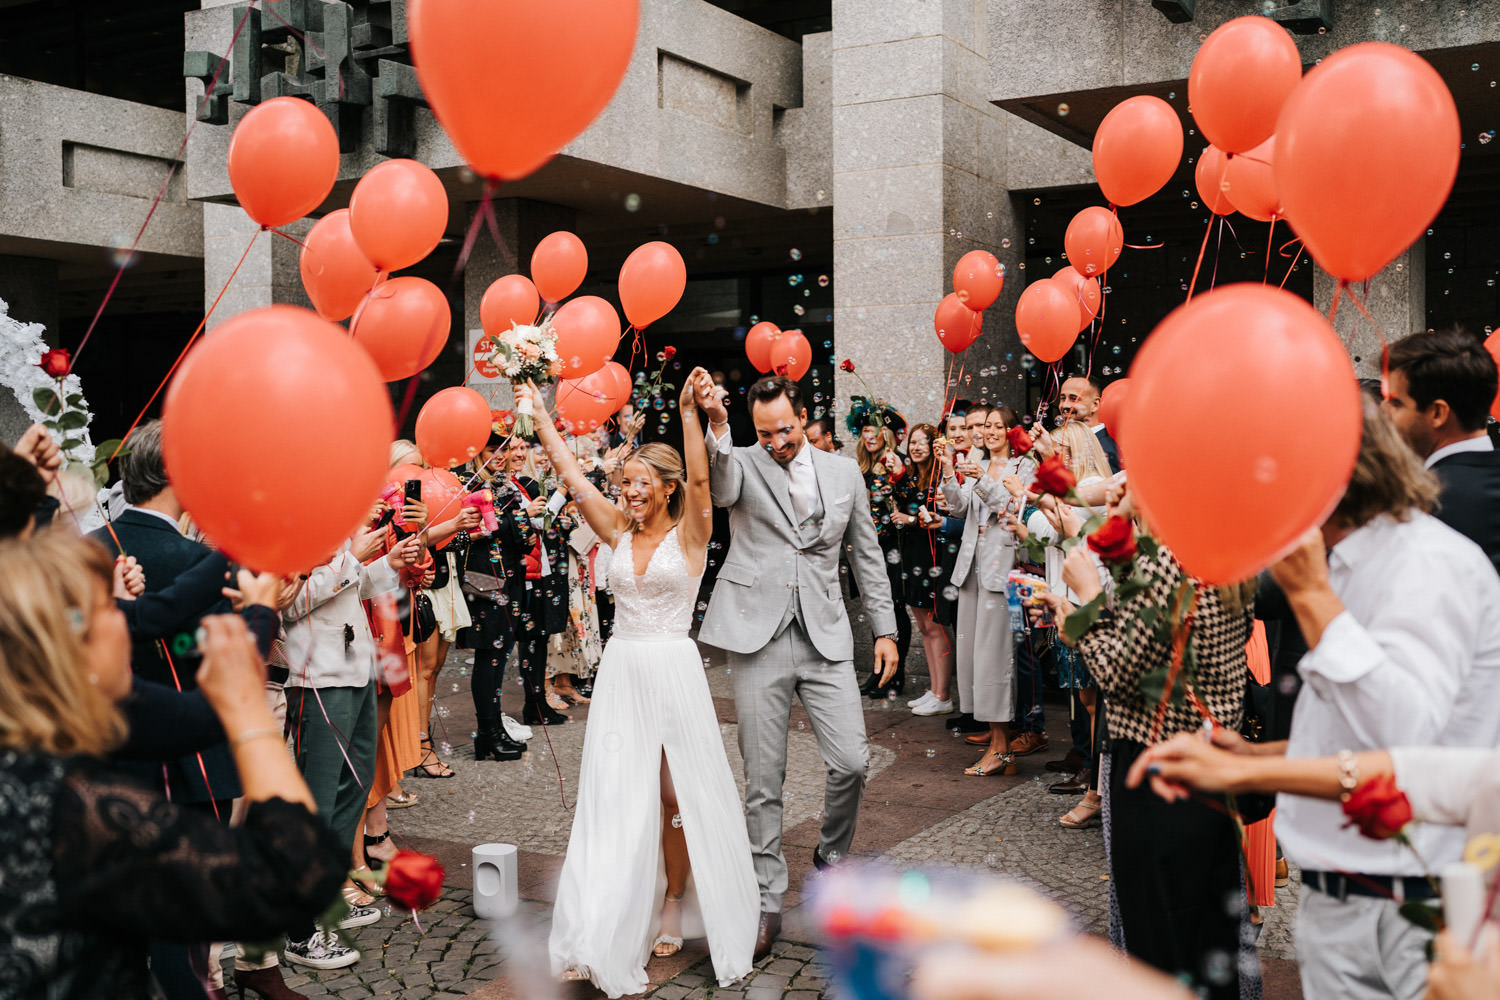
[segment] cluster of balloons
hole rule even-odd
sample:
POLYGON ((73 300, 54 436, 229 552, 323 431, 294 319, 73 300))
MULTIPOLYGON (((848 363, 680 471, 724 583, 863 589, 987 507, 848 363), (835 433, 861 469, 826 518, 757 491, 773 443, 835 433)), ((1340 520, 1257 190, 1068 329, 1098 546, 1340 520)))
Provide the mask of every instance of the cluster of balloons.
POLYGON ((747 333, 745 340, 746 356, 754 368, 762 374, 775 373, 799 381, 808 373, 812 363, 812 346, 800 330, 782 330, 772 321, 761 321, 754 324, 747 333))
POLYGON ((956 354, 966 350, 982 333, 982 312, 998 299, 1003 288, 1005 268, 990 252, 982 250, 973 250, 962 256, 955 266, 952 277, 953 290, 940 302, 934 314, 934 330, 941 344, 947 351, 956 354))
POLYGON ((1118 259, 1123 247, 1123 231, 1117 218, 1109 209, 1093 206, 1081 210, 1069 224, 1065 234, 1065 245, 1070 263, 1050 277, 1031 283, 1022 293, 1016 307, 1016 324, 1018 335, 1028 350, 1041 361, 1049 364, 1061 360, 1072 348, 1079 334, 1093 322, 1101 310, 1102 294, 1098 278, 1118 259))

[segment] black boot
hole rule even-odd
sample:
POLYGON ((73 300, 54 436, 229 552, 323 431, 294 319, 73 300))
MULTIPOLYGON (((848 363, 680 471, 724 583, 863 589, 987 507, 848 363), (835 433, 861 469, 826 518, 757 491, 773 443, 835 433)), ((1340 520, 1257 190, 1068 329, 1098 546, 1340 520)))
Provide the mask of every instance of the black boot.
POLYGON ((474 743, 474 752, 476 761, 495 761, 516 760, 521 757, 522 751, 515 748, 499 723, 484 723, 479 726, 474 743))
POLYGON ((860 688, 861 695, 868 697, 875 697, 876 691, 879 690, 879 674, 878 670, 872 670, 872 672, 860 688))
POLYGON ((877 681, 874 687, 867 693, 870 698, 876 700, 882 700, 893 696, 889 693, 894 692, 894 696, 898 697, 904 694, 905 690, 906 677, 905 666, 901 665, 886 685, 878 685, 878 678, 872 676, 872 681, 877 681))
POLYGON ((569 721, 567 716, 552 709, 543 702, 539 701, 532 703, 527 703, 523 708, 522 720, 524 724, 550 726, 561 725, 569 721))

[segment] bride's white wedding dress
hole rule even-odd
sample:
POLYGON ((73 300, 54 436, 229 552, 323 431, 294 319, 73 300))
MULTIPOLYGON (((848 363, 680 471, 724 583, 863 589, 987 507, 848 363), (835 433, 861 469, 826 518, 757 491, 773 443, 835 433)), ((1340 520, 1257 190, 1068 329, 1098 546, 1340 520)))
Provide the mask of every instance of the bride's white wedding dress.
POLYGON ((611 998, 644 991, 650 985, 644 969, 659 928, 665 881, 661 842, 663 820, 659 784, 663 753, 674 784, 692 871, 682 909, 684 938, 707 937, 717 980, 724 986, 750 972, 759 915, 759 896, 741 802, 725 752, 701 656, 689 633, 701 575, 690 575, 675 526, 661 541, 642 576, 635 577, 631 534, 622 531, 606 574, 616 605, 615 626, 597 672, 585 735, 575 816, 557 893, 549 945, 552 974, 578 969, 611 998))

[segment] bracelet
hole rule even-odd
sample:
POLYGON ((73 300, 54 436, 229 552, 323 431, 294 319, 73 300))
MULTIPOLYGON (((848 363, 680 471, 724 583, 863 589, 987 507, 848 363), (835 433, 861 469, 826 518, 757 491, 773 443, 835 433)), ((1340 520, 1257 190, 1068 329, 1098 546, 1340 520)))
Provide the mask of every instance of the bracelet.
POLYGON ((1346 749, 1338 752, 1336 757, 1339 769, 1340 802, 1347 802, 1358 785, 1360 774, 1356 756, 1350 751, 1346 749))
POLYGON ((285 737, 281 728, 267 727, 248 730, 236 736, 230 740, 231 748, 263 738, 273 737, 284 741, 285 737))

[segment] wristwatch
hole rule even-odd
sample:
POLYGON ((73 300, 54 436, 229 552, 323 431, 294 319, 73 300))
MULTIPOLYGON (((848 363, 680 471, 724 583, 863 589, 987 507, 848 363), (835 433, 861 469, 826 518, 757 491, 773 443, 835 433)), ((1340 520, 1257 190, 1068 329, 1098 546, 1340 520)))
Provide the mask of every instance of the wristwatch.
POLYGON ((898 641, 898 633, 894 632, 876 636, 874 640, 888 639, 894 642, 898 641))

